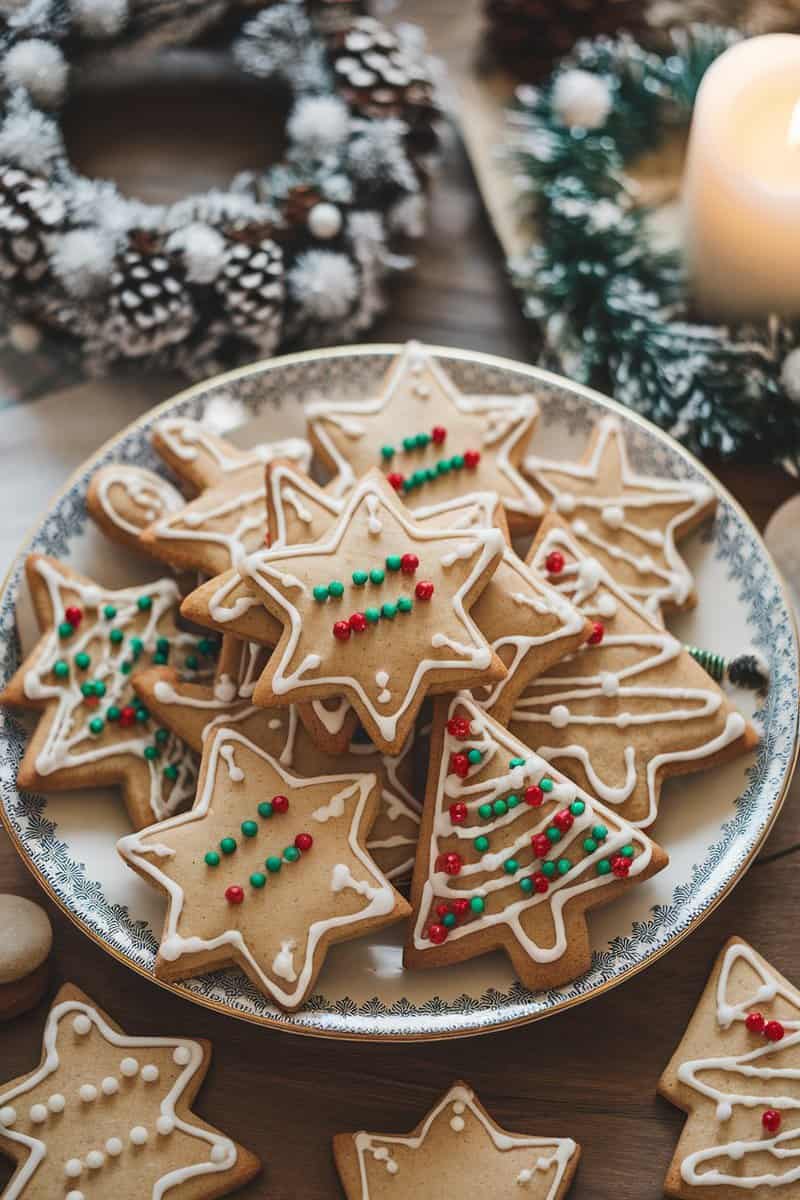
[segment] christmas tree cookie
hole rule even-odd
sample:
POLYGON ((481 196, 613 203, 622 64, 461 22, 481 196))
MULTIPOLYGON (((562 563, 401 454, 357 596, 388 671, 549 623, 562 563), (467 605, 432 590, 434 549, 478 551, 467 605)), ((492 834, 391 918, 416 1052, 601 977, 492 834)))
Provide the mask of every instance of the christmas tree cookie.
POLYGON ((568 521, 575 537, 653 617, 658 618, 662 609, 689 608, 696 603, 691 572, 677 550, 676 544, 716 509, 716 498, 710 486, 699 481, 638 474, 630 464, 622 425, 619 417, 609 414, 599 420, 581 462, 571 463, 528 454, 524 461, 524 470, 545 505, 568 521))
POLYGON ((659 1082, 659 1092, 688 1115, 665 1182, 665 1194, 678 1200, 692 1200, 703 1195, 711 1200, 738 1200, 742 1195, 794 1199, 800 1194, 800 993, 747 943, 734 937, 721 952, 684 1036, 659 1082))
POLYGON ((264 649, 226 636, 220 656, 218 676, 213 683, 201 684, 183 680, 168 668, 154 668, 140 672, 135 681, 137 693, 157 720, 199 753, 205 741, 220 726, 233 728, 293 772, 304 775, 334 774, 344 772, 374 772, 381 784, 381 800, 377 816, 366 845, 380 869, 391 881, 410 879, 418 835, 420 805, 415 796, 412 735, 399 756, 380 755, 368 741, 354 741, 343 754, 331 755, 317 747, 299 720, 296 706, 267 710, 252 705, 252 690, 264 661, 264 649))
POLYGON ((515 706, 510 726, 514 734, 548 761, 558 764, 575 782, 612 807, 627 821, 645 829, 656 819, 662 785, 668 777, 713 767, 751 750, 758 742, 757 733, 731 705, 725 694, 674 638, 616 583, 596 558, 589 556, 561 519, 552 515, 544 521, 530 553, 531 566, 579 607, 592 624, 592 634, 578 651, 533 680, 515 706))
POLYGON ((132 824, 138 829, 174 811, 193 796, 196 777, 194 759, 184 744, 156 722, 138 699, 131 683, 144 666, 169 662, 189 674, 202 677, 212 672, 218 644, 212 639, 195 637, 176 628, 178 590, 174 580, 162 579, 140 587, 117 590, 106 589, 55 560, 35 553, 26 560, 27 578, 42 637, 0 695, 0 703, 39 710, 41 715, 18 771, 20 788, 59 791, 114 785, 122 786, 132 824))
POLYGON ((93 475, 88 488, 86 503, 90 514, 96 523, 112 540, 139 551, 143 548, 140 541, 143 531, 154 521, 175 513, 184 506, 185 500, 178 490, 163 477, 145 468, 129 464, 113 463, 100 468, 93 475))
POLYGON ((620 892, 652 876, 667 864, 666 854, 647 837, 579 789, 485 713, 466 693, 436 702, 431 741, 429 774, 411 897, 414 912, 403 961, 411 968, 457 963, 500 947, 507 952, 521 981, 531 989, 555 988, 579 976, 590 964, 586 911, 616 898, 620 892))
POLYGON ((441 1200, 445 1196, 480 1196, 488 1200, 502 1200, 519 1195, 527 1200, 562 1200, 568 1191, 580 1157, 580 1147, 570 1138, 519 1134, 503 1129, 491 1118, 469 1086, 459 1080, 445 1094, 410 1134, 360 1132, 338 1134, 334 1139, 335 1160, 347 1200, 441 1200))
POLYGON ((329 945, 374 931, 409 914, 408 906, 379 870, 364 846, 378 811, 379 787, 376 775, 344 773, 300 778, 235 729, 220 727, 206 739, 194 809, 119 841, 119 853, 130 866, 167 896, 168 906, 154 973, 161 979, 173 980, 236 963, 257 987, 282 1008, 294 1012, 309 997, 329 945))
POLYGON ((313 543, 264 550, 245 559, 241 568, 264 605, 285 625, 282 637, 254 691, 254 701, 263 705, 346 696, 372 741, 385 753, 398 753, 405 743, 425 694, 496 681, 507 673, 468 613, 502 559, 505 541, 498 529, 439 530, 417 523, 378 471, 371 471, 352 491, 340 516, 326 536, 313 543))
POLYGON ((529 395, 468 396, 461 393, 431 353, 419 343, 410 342, 392 364, 376 396, 366 401, 314 401, 306 406, 309 438, 324 463, 337 474, 337 489, 342 495, 366 472, 377 467, 411 508, 441 502, 476 491, 496 491, 504 506, 513 533, 533 531, 544 505, 518 469, 539 412, 535 398, 529 395))
POLYGON ((191 1107, 210 1065, 211 1044, 182 1037, 130 1037, 77 988, 67 984, 56 995, 44 1029, 42 1061, 34 1071, 0 1087, 0 1150, 18 1165, 3 1194, 5 1200, 83 1200, 112 1196, 120 1200, 186 1196, 196 1200, 214 1200, 239 1188, 258 1173, 261 1165, 255 1156, 192 1112, 191 1107))

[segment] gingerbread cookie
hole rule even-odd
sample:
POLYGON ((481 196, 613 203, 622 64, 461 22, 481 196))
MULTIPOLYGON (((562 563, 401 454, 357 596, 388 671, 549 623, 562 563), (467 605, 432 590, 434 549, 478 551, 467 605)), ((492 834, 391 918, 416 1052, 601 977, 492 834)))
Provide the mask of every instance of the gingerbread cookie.
POLYGON ((90 481, 86 500, 87 508, 93 519, 109 538, 128 547, 141 551, 141 534, 152 522, 177 512, 184 506, 185 500, 173 485, 156 473, 145 468, 130 464, 112 463, 97 470, 90 481))
POLYGON ((488 1200, 502 1200, 519 1195, 527 1200, 562 1200, 568 1191, 580 1157, 580 1146, 570 1138, 537 1136, 511 1132, 497 1125, 480 1103, 472 1089, 458 1080, 410 1134, 358 1132, 335 1135, 333 1153, 347 1200, 440 1200, 445 1195, 481 1196, 488 1200))
POLYGON ((262 467, 274 457, 292 458, 304 468, 309 465, 311 452, 309 445, 303 438, 292 438, 273 444, 257 444, 244 451, 201 422, 185 417, 171 416, 160 421, 153 430, 152 443, 155 450, 180 479, 197 493, 248 477, 253 468, 262 467))
POLYGON ((547 760, 558 765, 578 784, 615 809, 626 820, 645 829, 656 819, 662 784, 670 776, 707 769, 750 751, 758 743, 758 734, 732 706, 723 691, 673 637, 619 586, 595 557, 589 556, 559 517, 546 517, 529 555, 532 566, 577 605, 594 626, 590 638, 578 651, 533 680, 515 706, 510 727, 515 735, 547 760))
POLYGON ((441 530, 420 525, 406 510, 377 470, 371 472, 353 489, 338 520, 326 536, 313 543, 264 550, 247 558, 240 568, 265 605, 285 625, 282 637, 254 691, 254 701, 261 705, 344 696, 350 701, 372 741, 385 753, 397 753, 405 743, 425 694, 496 681, 507 673, 468 613, 498 566, 506 543, 497 529, 441 530))
POLYGON ((195 637, 176 628, 178 590, 174 580, 162 579, 140 587, 117 590, 106 589, 55 560, 35 553, 27 559, 26 571, 33 604, 43 636, 0 695, 3 704, 40 710, 41 715, 18 771, 19 787, 49 792, 121 784, 132 823, 138 829, 173 811, 193 796, 196 777, 194 756, 168 730, 158 727, 133 691, 132 679, 145 665, 171 662, 202 678, 212 670, 217 646, 211 639, 195 637))
POLYGON ((47 960, 52 946, 52 930, 48 916, 38 904, 17 895, 0 894, 0 1021, 8 1020, 27 1011, 39 1002, 47 986, 48 976, 47 960))
POLYGON ((622 424, 617 416, 610 414, 599 420, 582 460, 575 464, 528 454, 523 469, 546 505, 569 522, 571 530, 586 551, 595 557, 630 594, 657 619, 662 609, 688 608, 697 603, 691 574, 675 545, 716 509, 716 498, 710 485, 692 480, 637 474, 630 466, 622 424))
POLYGON ((380 779, 382 801, 366 846, 381 871, 393 882, 410 879, 418 835, 420 807, 415 794, 412 748, 415 743, 412 736, 399 756, 380 755, 369 742, 354 741, 343 755, 330 755, 318 747, 299 723, 296 706, 267 710, 252 705, 252 691, 264 662, 264 649, 226 636, 219 662, 219 672, 213 684, 198 684, 180 680, 176 673, 162 667, 140 672, 135 681, 137 693, 155 718, 200 753, 205 739, 221 726, 233 728, 295 773, 310 776, 348 772, 374 772, 380 779))
POLYGON ((678 1200, 691 1200, 703 1196, 711 1200, 737 1200, 744 1194, 760 1200, 782 1197, 795 1200, 800 1184, 800 993, 747 943, 733 937, 721 952, 684 1036, 659 1082, 659 1092, 688 1115, 665 1182, 665 1194, 678 1200))
POLYGON ((3 1194, 5 1200, 84 1200, 112 1195, 118 1200, 159 1200, 168 1195, 214 1200, 240 1187, 260 1171, 259 1159, 196 1115, 190 1108, 210 1065, 211 1044, 182 1037, 130 1037, 78 989, 68 984, 56 996, 44 1029, 42 1063, 29 1074, 0 1087, 0 1149, 19 1165, 3 1194))
POLYGON ((220 727, 206 739, 195 806, 189 811, 118 842, 119 853, 130 866, 167 896, 168 908, 154 973, 161 979, 175 980, 230 964, 241 966, 254 984, 282 1008, 292 1012, 301 1006, 311 992, 329 945, 379 929, 409 914, 408 905, 380 872, 364 847, 379 806, 378 780, 374 774, 342 774, 300 778, 236 730, 220 727))
POLYGON ((306 405, 309 438, 324 463, 337 474, 336 491, 343 495, 365 472, 378 467, 411 508, 449 500, 478 490, 498 493, 514 534, 533 530, 544 509, 538 495, 518 470, 540 409, 532 395, 467 396, 460 392, 432 354, 417 342, 409 342, 392 364, 375 398, 365 401, 315 401, 306 405))
POLYGON ((585 912, 652 876, 667 864, 667 855, 644 835, 579 789, 485 713, 468 694, 437 700, 431 739, 430 767, 411 897, 414 912, 403 961, 409 967, 439 966, 459 962, 501 947, 506 951, 520 980, 531 989, 557 988, 586 971, 591 960, 585 912))

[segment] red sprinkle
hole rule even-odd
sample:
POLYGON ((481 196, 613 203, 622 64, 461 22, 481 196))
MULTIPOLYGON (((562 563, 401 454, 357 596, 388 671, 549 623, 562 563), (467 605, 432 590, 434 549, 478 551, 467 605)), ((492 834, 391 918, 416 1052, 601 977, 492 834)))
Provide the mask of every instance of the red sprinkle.
POLYGON ((763 1033, 766 1024, 765 1019, 760 1012, 751 1012, 746 1016, 745 1025, 749 1032, 757 1034, 763 1033))
POLYGON ((469 719, 465 717, 453 717, 448 720, 447 725, 447 730, 449 734, 461 740, 465 740, 471 736, 471 724, 469 719))
POLYGON ((435 909, 436 914, 440 919, 443 918, 451 912, 450 904, 446 903, 439 903, 435 909))
POLYGON ((451 822, 456 825, 460 825, 466 822, 468 815, 467 805, 461 802, 450 804, 449 811, 451 822))
POLYGON ((550 851, 550 842, 545 833, 540 833, 533 836, 531 840, 532 849, 537 858, 544 859, 550 851))
POLYGON ((367 627, 367 621, 365 615, 359 611, 350 615, 348 622, 351 630, 357 633, 360 633, 365 631, 367 627))
POLYGON ((289 805, 289 799, 284 795, 280 794, 273 796, 271 801, 274 813, 284 814, 288 811, 289 805))
POLYGON ((90 709, 97 708, 100 702, 100 698, 95 695, 91 695, 83 697, 83 704, 90 709))
POLYGON ((536 872, 532 877, 535 890, 539 893, 547 893, 549 886, 549 882, 546 876, 541 872, 536 872))
POLYGON ((446 440, 447 432, 445 427, 437 425, 433 427, 431 434, 433 442, 437 445, 441 445, 446 440))
POLYGON ((603 641, 605 630, 604 625, 600 622, 592 622, 592 628, 587 640, 590 645, 598 645, 603 641))
POLYGON ((264 536, 264 544, 268 549, 271 545, 271 535, 267 529, 264 536))
POLYGON ((463 864, 460 855, 454 852, 448 852, 437 857, 435 865, 437 870, 452 876, 456 876, 460 873, 463 864))
POLYGON ((451 755, 450 764, 450 773, 454 773, 461 778, 466 778, 469 772, 469 760, 466 754, 462 753, 456 753, 451 755))
POLYGON ((244 892, 242 887, 237 885, 231 885, 224 891, 225 898, 229 903, 237 905, 242 903, 244 898, 244 892))
POLYGON ((67 622, 75 628, 80 624, 83 617, 83 613, 82 609, 76 606, 68 606, 65 611, 65 617, 67 622))
POLYGON ((302 852, 306 852, 310 850, 313 844, 313 837, 308 833, 302 832, 295 836, 294 843, 295 847, 302 852))
POLYGON ((452 902, 452 909, 456 915, 462 917, 466 915, 470 907, 469 900, 462 898, 458 898, 452 902))
POLYGON ((547 556, 545 560, 545 567, 550 574, 559 574, 563 571, 565 564, 565 560, 563 554, 558 551, 552 551, 547 556))
POLYGON ((431 942, 438 945, 446 941, 448 935, 448 931, 447 927, 441 924, 435 923, 430 926, 428 932, 428 936, 431 942))
POLYGON ((398 491, 401 489, 404 482, 404 476, 400 473, 396 472, 392 472, 387 475, 387 481, 394 490, 398 491))
POLYGON ((416 598, 422 601, 429 601, 432 597, 434 593, 434 586, 432 582, 428 581, 420 581, 416 584, 415 591, 416 598))
POLYGON ((401 560, 401 571, 405 574, 414 574, 419 566, 419 559, 417 555, 409 552, 402 555, 401 560))
POLYGON ((475 469, 478 465, 480 461, 480 452, 473 450, 468 450, 463 454, 465 467, 469 469, 475 469))
POLYGON ((616 855, 612 860, 611 864, 614 875, 620 878, 626 878, 630 870, 630 860, 620 855, 616 855))
POLYGON ((333 626, 333 634, 336 639, 342 641, 346 641, 350 638, 351 628, 349 622, 345 620, 338 620, 333 626))
POLYGON ((537 785, 532 785, 527 787, 524 796, 525 801, 529 806, 536 807, 541 806, 544 800, 544 794, 541 788, 537 785))
POLYGON ((572 814, 567 808, 556 813, 553 818, 553 822, 560 832, 565 833, 570 830, 574 822, 574 818, 572 814))
POLYGON ((120 710, 119 725, 124 728, 130 727, 134 724, 136 717, 135 709, 131 706, 125 706, 120 710))
POLYGON ((770 1020, 764 1027, 764 1034, 768 1040, 775 1042, 780 1041, 785 1035, 785 1030, 783 1025, 778 1020, 770 1020))
POLYGON ((780 1112, 772 1109, 767 1109, 762 1115, 762 1125, 768 1132, 773 1134, 777 1133, 781 1126, 782 1120, 780 1112))

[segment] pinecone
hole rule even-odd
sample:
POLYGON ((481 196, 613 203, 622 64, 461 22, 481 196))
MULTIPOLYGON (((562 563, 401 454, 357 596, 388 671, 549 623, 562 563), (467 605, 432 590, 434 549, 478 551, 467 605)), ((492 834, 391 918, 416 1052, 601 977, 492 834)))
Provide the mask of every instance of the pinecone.
POLYGON ((645 0, 486 0, 485 12, 488 19, 487 44, 494 57, 521 79, 528 81, 539 80, 549 73, 556 61, 571 51, 577 40, 613 33, 623 28, 636 33, 642 26, 645 0))
POLYGON ((186 338, 194 325, 196 313, 186 286, 184 273, 177 256, 166 254, 161 241, 154 234, 139 230, 130 235, 127 248, 117 257, 111 276, 108 333, 117 341, 122 357, 137 357, 155 353, 186 338))
POLYGON ((263 227, 247 226, 228 232, 229 243, 225 264, 215 286, 226 311, 227 321, 241 337, 253 343, 263 353, 270 354, 281 337, 284 295, 283 251, 263 227))
POLYGON ((0 170, 0 279, 9 280, 21 277, 26 283, 36 284, 49 269, 45 243, 46 236, 62 227, 65 216, 65 206, 60 196, 52 190, 44 179, 19 168, 7 166, 0 170))
POLYGON ((353 110, 363 116, 373 118, 399 118, 408 125, 407 148, 415 156, 431 153, 437 148, 438 138, 434 126, 439 114, 435 98, 435 87, 422 55, 413 54, 402 45, 397 37, 377 20, 366 17, 354 22, 349 28, 334 35, 329 42, 329 54, 341 95, 353 110))

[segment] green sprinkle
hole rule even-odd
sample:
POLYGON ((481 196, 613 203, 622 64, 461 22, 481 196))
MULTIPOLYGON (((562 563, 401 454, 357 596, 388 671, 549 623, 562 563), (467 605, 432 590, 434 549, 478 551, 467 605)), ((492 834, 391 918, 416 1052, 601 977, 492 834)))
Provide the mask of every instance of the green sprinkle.
POLYGON ((80 691, 84 697, 89 697, 94 695, 94 683, 90 681, 85 681, 80 686, 80 691))
POLYGON ((251 838, 257 835, 258 831, 258 826, 256 822, 252 820, 245 820, 241 825, 241 831, 244 836, 248 838, 251 838))
POLYGON ((271 803, 267 801, 258 803, 257 810, 260 816, 265 819, 270 818, 273 814, 273 807, 271 803))
POLYGON ((168 638, 164 637, 159 637, 156 642, 156 650, 159 654, 168 655, 170 648, 170 643, 168 638))
POLYGON ((435 469, 431 467, 425 469, 426 480, 429 482, 433 482, 437 477, 437 473, 435 469))
POLYGON ((329 583, 328 588, 328 592, 331 597, 337 598, 341 598, 344 593, 344 585, 341 581, 335 580, 329 583))
POLYGON ((570 870, 572 864, 568 858, 560 858, 557 863, 557 870, 559 874, 564 875, 570 870))
POLYGON ((209 866, 214 867, 218 866, 221 860, 220 854, 215 851, 210 851, 205 854, 204 859, 205 863, 209 866))
POLYGON ((137 607, 140 611, 145 612, 150 610, 152 606, 152 597, 145 594, 137 597, 137 607))
POLYGON ((168 740, 170 735, 168 730, 164 728, 158 728, 155 733, 155 740, 160 745, 164 745, 168 740))
POLYGON ((552 791, 555 785, 553 781, 548 777, 542 777, 539 783, 539 786, 543 792, 548 793, 552 791))
POLYGON ((480 914, 485 910, 485 902, 483 898, 478 896, 470 898, 470 908, 473 913, 480 914))
POLYGON ((105 696, 106 692, 106 684, 102 681, 99 680, 94 682, 94 694, 99 697, 105 696))
POLYGON ((560 830, 554 826, 549 826, 546 831, 546 836, 551 843, 556 843, 561 840, 562 835, 560 830))
POLYGON ((458 470, 464 467, 464 459, 462 455, 453 455, 450 460, 451 467, 458 470))
POLYGON ((268 871, 272 873, 276 873, 280 871, 282 865, 282 861, 280 857, 275 855, 266 858, 265 865, 268 871))
POLYGON ((217 647, 217 642, 212 638, 205 637, 200 639, 197 644, 197 648, 200 654, 205 657, 213 657, 216 655, 217 647))
POLYGON ((419 469, 414 472, 412 476, 415 486, 422 486, 427 480, 427 472, 423 469, 419 469))
POLYGON ((171 781, 175 781, 178 777, 178 768, 174 764, 170 764, 164 767, 163 772, 164 776, 171 781))
POLYGON ((130 661, 126 660, 120 664, 120 669, 123 674, 127 675, 131 673, 133 665, 130 661))
POLYGON ((512 795, 507 798, 507 804, 509 809, 516 808, 520 803, 520 799, 517 795, 512 795))
POLYGON ((383 583, 385 578, 385 574, 383 570, 379 568, 374 568, 370 570, 369 575, 370 580, 375 586, 383 583))
POLYGON ((493 816, 493 809, 491 804, 486 803, 479 806, 478 813, 482 819, 487 820, 493 816))
POLYGON ((450 912, 446 913, 442 919, 442 924, 448 928, 452 928, 456 923, 456 917, 454 913, 450 912))
POLYGON ((387 569, 394 572, 401 570, 401 555, 394 554, 386 557, 385 562, 387 569))
POLYGON ((118 645, 122 643, 124 639, 124 634, 122 630, 114 627, 109 634, 109 640, 114 645, 118 645))
POLYGON ((69 674, 69 666, 67 662, 63 660, 57 660, 54 664, 52 670, 56 678, 66 678, 69 674))
POLYGON ((402 488, 403 492, 408 493, 413 490, 414 486, 415 486, 413 478, 410 476, 404 479, 402 484, 402 488))
POLYGON ((583 840, 583 848, 587 854, 592 854, 597 850, 598 844, 596 840, 590 837, 583 840))
POLYGON ((117 610, 115 606, 109 604, 104 606, 103 613, 104 617, 108 620, 113 620, 117 614, 117 610))
POLYGON ((159 756, 160 752, 159 748, 153 745, 149 745, 144 748, 143 753, 145 758, 151 761, 155 759, 159 756))
POLYGON ((395 452, 395 448, 390 445, 385 445, 381 447, 381 454, 382 458, 386 461, 390 461, 394 456, 395 452))
POLYGON ((513 769, 517 767, 524 766, 526 761, 525 758, 517 757, 513 757, 509 763, 509 767, 513 769))
POLYGON ((352 573, 352 581, 357 586, 362 586, 366 584, 369 577, 368 573, 362 570, 357 570, 352 573))
POLYGON ((188 655, 185 660, 185 668, 192 671, 198 670, 199 665, 199 660, 197 656, 193 655, 188 655))
POLYGON ((256 872, 250 875, 249 879, 250 885, 257 889, 261 889, 265 886, 267 878, 266 875, 260 872, 256 872))
POLYGON ((578 816, 582 815, 584 812, 586 807, 584 802, 580 800, 574 800, 570 806, 570 811, 573 815, 578 816))
POLYGON ((162 653, 157 653, 152 656, 152 660, 153 664, 159 666, 166 665, 168 660, 166 655, 162 653))
POLYGON ((65 621, 58 625, 58 634, 60 638, 65 639, 71 637, 74 632, 74 627, 69 622, 65 621))
POLYGON ((285 848, 283 854, 284 859, 288 862, 291 863, 298 861, 301 856, 300 850, 292 845, 285 848))
POLYGON ((394 619, 397 613, 397 606, 395 603, 387 602, 382 605, 381 612, 382 616, 389 619, 394 619))
POLYGON ((600 875, 607 875, 611 870, 611 862, 607 859, 601 859, 596 865, 597 873, 600 875))
POLYGON ((437 475, 444 475, 450 472, 451 466, 449 459, 439 460, 436 466, 437 475))
POLYGON ((85 652, 80 652, 75 655, 74 662, 79 669, 84 670, 89 667, 91 660, 89 654, 85 652))
POLYGON ((519 864, 517 860, 513 858, 504 861, 503 868, 506 873, 512 875, 516 873, 519 868, 519 864))
POLYGON ((422 432, 417 434, 415 438, 416 446, 419 448, 426 448, 432 439, 429 434, 425 432, 422 432))
POLYGON ((507 802, 503 799, 495 800, 492 805, 493 815, 502 816, 506 814, 508 810, 507 802))
POLYGON ((604 841, 608 835, 608 829, 603 825, 598 824, 593 827, 591 836, 599 842, 604 841))
POLYGON ((542 873, 548 878, 552 878, 556 872, 556 864, 550 860, 542 862, 541 869, 542 873))
POLYGON ((623 847, 620 852, 621 855, 626 858, 631 859, 634 857, 634 849, 632 845, 628 844, 623 847))
POLYGON ((482 761, 482 752, 475 748, 469 750, 467 756, 470 763, 474 765, 482 761))
POLYGON ((144 647, 143 641, 138 637, 131 637, 129 643, 130 649, 135 658, 139 657, 144 647))
POLYGON ((380 618, 380 609, 373 607, 367 607, 364 611, 366 619, 370 623, 377 623, 380 618))
POLYGON ((232 837, 228 836, 223 838, 220 843, 220 847, 224 854, 229 855, 233 853, 236 850, 237 846, 236 840, 232 837))
POLYGON ((103 731, 105 724, 104 720, 99 717, 94 717, 89 723, 89 729, 92 734, 99 735, 103 731))
POLYGON ((316 585, 313 589, 313 596, 315 600, 321 603, 324 602, 328 599, 328 587, 324 585, 316 585))
POLYGON ((136 710, 135 716, 137 721, 141 723, 145 723, 149 720, 150 716, 149 710, 143 705, 139 705, 136 710))
POLYGON ((481 853, 485 853, 489 848, 490 843, 488 837, 481 835, 474 839, 473 843, 475 850, 481 853))
POLYGON ((534 885, 531 877, 527 876, 519 880, 520 889, 527 894, 532 892, 534 885))
POLYGON ((106 711, 106 717, 108 721, 115 722, 119 720, 121 715, 119 706, 114 705, 110 705, 106 711))
POLYGON ((409 597, 401 596, 397 602, 398 611, 402 613, 407 613, 412 611, 413 607, 413 602, 409 597))
POLYGON ((405 451, 410 452, 416 448, 416 436, 409 436, 404 438, 402 443, 405 451))

